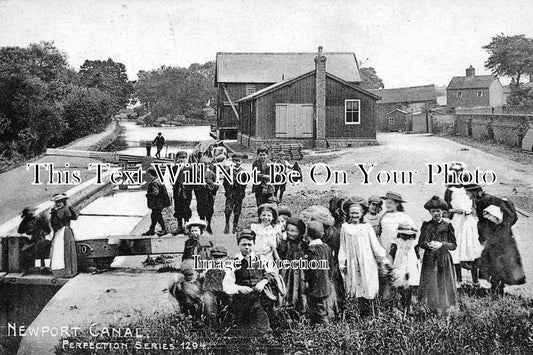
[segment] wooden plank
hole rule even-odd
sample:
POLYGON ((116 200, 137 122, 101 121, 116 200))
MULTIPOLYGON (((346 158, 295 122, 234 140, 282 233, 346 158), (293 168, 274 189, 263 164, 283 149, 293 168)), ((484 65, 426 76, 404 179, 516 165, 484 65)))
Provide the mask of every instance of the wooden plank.
POLYGON ((225 94, 229 101, 235 115, 237 119, 238 121, 239 119, 239 115, 237 111, 236 107, 231 98, 227 90, 225 85, 223 85, 223 89, 225 93, 225 94))
POLYGON ((50 285, 61 286, 65 284, 69 281, 69 278, 57 278, 52 275, 28 274, 22 276, 22 273, 7 273, 0 279, 0 283, 9 284, 17 284, 40 285, 50 285))
POLYGON ((8 249, 8 272, 21 272, 20 261, 20 237, 9 236, 7 245, 8 249))
POLYGON ((515 207, 516 211, 524 216, 529 218, 531 216, 531 212, 520 207, 515 205, 515 207))

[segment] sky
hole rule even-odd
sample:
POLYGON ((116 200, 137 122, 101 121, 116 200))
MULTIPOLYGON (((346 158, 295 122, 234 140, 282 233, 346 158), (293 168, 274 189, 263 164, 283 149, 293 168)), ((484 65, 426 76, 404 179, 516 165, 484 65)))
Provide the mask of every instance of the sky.
MULTIPOLYGON (((397 0, 292 0, 128 0, 0 0, 0 46, 24 46, 41 41, 54 41, 56 47, 67 55, 70 65, 76 69, 87 59, 93 60, 110 58, 125 64, 129 78, 135 81, 139 70, 152 70, 164 65, 186 67, 193 63, 202 63, 216 59, 216 52, 315 52, 320 44, 327 51, 354 52, 362 65, 374 67, 387 88, 433 84, 446 86, 453 76, 463 76, 468 65, 474 66, 477 75, 490 74, 483 66, 489 54, 481 47, 490 42, 491 37, 503 33, 507 35, 523 34, 533 38, 533 1, 529 0, 397 0)), ((508 83, 508 79, 502 78, 503 84, 508 83)))

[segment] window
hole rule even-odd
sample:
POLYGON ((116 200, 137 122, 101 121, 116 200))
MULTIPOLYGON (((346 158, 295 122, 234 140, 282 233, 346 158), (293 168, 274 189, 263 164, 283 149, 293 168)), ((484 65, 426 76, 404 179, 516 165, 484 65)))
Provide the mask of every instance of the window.
POLYGON ((245 87, 245 96, 247 96, 253 94, 255 91, 256 93, 256 86, 254 85, 247 84, 245 87))
POLYGON ((389 117, 389 124, 393 125, 394 123, 394 117, 389 117))
POLYGON ((457 93, 457 97, 460 98, 462 97, 462 91, 458 91, 457 93))
POLYGON ((483 90, 477 90, 477 97, 483 97, 483 90))
POLYGON ((345 100, 345 124, 360 124, 360 100, 345 100))

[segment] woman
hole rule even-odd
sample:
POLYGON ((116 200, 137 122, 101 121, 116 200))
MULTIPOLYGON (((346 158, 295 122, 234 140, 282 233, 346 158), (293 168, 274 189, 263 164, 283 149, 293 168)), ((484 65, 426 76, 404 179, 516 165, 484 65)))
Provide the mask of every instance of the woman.
POLYGON ((63 193, 61 194, 55 194, 52 198, 55 204, 51 211, 51 225, 54 231, 50 256, 52 273, 56 276, 65 277, 74 277, 77 273, 77 256, 76 245, 74 235, 70 225, 70 220, 76 220, 78 216, 78 212, 67 204, 68 197, 63 193))

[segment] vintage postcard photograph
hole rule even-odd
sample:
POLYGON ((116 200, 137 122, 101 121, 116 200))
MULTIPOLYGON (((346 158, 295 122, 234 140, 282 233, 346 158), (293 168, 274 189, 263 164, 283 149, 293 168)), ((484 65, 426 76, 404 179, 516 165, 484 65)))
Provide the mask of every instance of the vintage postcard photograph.
POLYGON ((0 0, 0 354, 531 354, 533 350, 533 52, 533 3, 525 0, 449 1, 289 0, 94 0, 0 0))

